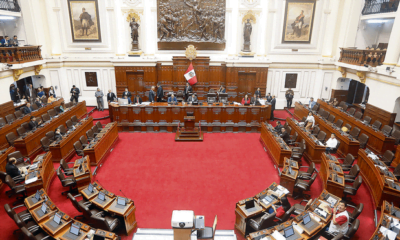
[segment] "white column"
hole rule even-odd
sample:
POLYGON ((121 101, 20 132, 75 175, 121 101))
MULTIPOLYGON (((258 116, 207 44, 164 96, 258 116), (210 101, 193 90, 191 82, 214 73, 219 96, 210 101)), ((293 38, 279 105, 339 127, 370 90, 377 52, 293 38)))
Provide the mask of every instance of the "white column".
POLYGON ((333 1, 328 1, 324 13, 327 14, 327 18, 326 25, 325 29, 327 29, 327 31, 325 31, 325 37, 323 45, 322 56, 332 58, 333 44, 334 39, 335 41, 335 36, 337 24, 338 20, 337 19, 339 8, 340 1, 335 0, 333 1))
POLYGON ((59 55, 62 53, 61 46, 61 38, 60 40, 61 35, 60 31, 59 31, 57 15, 59 14, 60 8, 59 6, 55 6, 56 1, 52 0, 46 0, 45 3, 47 15, 47 20, 50 32, 51 32, 52 37, 50 37, 51 45, 51 55, 59 55))
POLYGON ((383 64, 386 65, 395 65, 398 61, 400 53, 400 10, 396 11, 396 15, 391 33, 388 45, 388 48, 386 52, 386 56, 383 64))
POLYGON ((125 55, 126 51, 124 42, 125 36, 125 29, 124 27, 126 23, 125 22, 124 16, 122 12, 121 5, 121 1, 114 1, 115 15, 115 21, 116 25, 115 27, 116 29, 115 40, 117 44, 116 49, 116 55, 118 56, 123 55, 121 56, 125 55))

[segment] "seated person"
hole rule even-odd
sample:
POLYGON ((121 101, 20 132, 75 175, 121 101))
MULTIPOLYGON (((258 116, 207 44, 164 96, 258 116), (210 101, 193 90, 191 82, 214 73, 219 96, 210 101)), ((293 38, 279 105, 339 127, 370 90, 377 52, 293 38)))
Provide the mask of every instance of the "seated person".
POLYGON ((51 103, 57 100, 54 96, 55 95, 51 94, 50 95, 48 99, 48 102, 46 103, 51 103))
POLYGON ((38 97, 35 99, 35 103, 39 109, 40 108, 44 106, 44 105, 40 98, 38 97))
POLYGON ((325 144, 326 148, 326 153, 328 154, 335 149, 338 143, 337 138, 336 140, 335 134, 332 133, 331 136, 325 144))
POLYGON ((128 99, 128 105, 129 104, 131 104, 131 100, 129 96, 129 99, 128 96, 126 96, 125 94, 124 99, 128 99))
POLYGON ((272 97, 269 92, 266 97, 267 102, 271 103, 270 102, 272 101, 272 97))
POLYGON ((175 94, 171 94, 171 95, 168 99, 168 103, 173 103, 177 102, 177 100, 175 96, 173 95, 175 94))
POLYGON ((284 127, 282 127, 281 130, 280 138, 281 137, 285 143, 288 143, 290 139, 290 136, 284 127))
POLYGON ((43 88, 44 87, 39 87, 37 95, 39 98, 42 98, 46 96, 44 91, 43 88))
POLYGON ((62 134, 59 128, 57 128, 54 134, 54 139, 55 141, 63 139, 62 138, 62 134))
POLYGON ((16 165, 17 161, 16 158, 10 158, 6 165, 6 172, 11 178, 20 177, 24 177, 27 172, 26 168, 22 167, 19 169, 16 165))
POLYGON ((258 101, 259 103, 259 99, 257 95, 255 93, 254 95, 251 99, 251 104, 254 104, 255 105, 258 101))
POLYGON ((23 111, 25 115, 28 114, 32 113, 34 110, 31 106, 32 105, 28 102, 24 108, 23 107, 23 111))
POLYGON ((38 125, 37 121, 36 123, 36 118, 35 116, 31 116, 30 119, 29 126, 30 130, 33 130, 37 128, 41 122, 40 120, 38 125))
POLYGON ((342 200, 338 205, 337 209, 332 209, 328 206, 329 211, 332 211, 333 215, 332 220, 330 224, 324 231, 328 234, 323 234, 323 235, 329 238, 331 237, 328 235, 332 235, 336 236, 340 233, 346 234, 348 230, 349 226, 349 215, 347 211, 346 210, 346 203, 342 200))
POLYGON ((315 105, 316 103, 313 98, 314 97, 311 97, 309 103, 308 107, 310 108, 308 109, 312 109, 315 105))
POLYGON ((198 102, 198 100, 197 96, 193 93, 188 99, 188 102, 198 102))
POLYGON ((306 119, 305 124, 306 122, 305 129, 308 131, 310 131, 312 127, 313 129, 315 124, 315 119, 311 111, 310 111, 306 119))
POLYGON ((218 94, 222 93, 226 93, 226 90, 224 86, 221 86, 218 92, 217 91, 218 94))
POLYGON ((340 104, 339 103, 338 101, 335 97, 332 102, 328 103, 331 105, 335 107, 336 107, 340 104))
POLYGON ((251 101, 248 97, 248 95, 245 95, 245 96, 242 100, 241 104, 243 105, 248 104, 250 104, 250 100, 251 101))
POLYGON ((134 104, 141 104, 142 102, 142 100, 140 96, 138 94, 134 99, 134 104))
POLYGON ((281 134, 281 129, 283 128, 283 124, 282 126, 280 121, 277 121, 277 124, 275 128, 274 127, 276 133, 277 132, 279 134, 281 134))

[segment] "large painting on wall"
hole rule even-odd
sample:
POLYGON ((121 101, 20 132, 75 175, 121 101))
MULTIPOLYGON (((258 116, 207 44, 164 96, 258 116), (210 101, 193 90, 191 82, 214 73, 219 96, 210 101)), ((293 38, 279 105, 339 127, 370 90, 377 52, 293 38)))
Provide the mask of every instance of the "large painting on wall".
POLYGON ((315 10, 316 0, 287 0, 286 3, 283 34, 282 39, 282 43, 310 43, 312 34, 314 18, 315 10))
POLYGON ((73 38, 73 42, 100 42, 101 40, 100 24, 98 6, 98 0, 68 0, 69 13, 70 17, 72 38, 73 38))

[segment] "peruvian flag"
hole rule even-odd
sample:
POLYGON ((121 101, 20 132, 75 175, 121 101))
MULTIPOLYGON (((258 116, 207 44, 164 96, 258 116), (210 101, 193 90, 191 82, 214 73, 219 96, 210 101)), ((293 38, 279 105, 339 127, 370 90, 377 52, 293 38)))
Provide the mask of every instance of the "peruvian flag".
POLYGON ((184 76, 185 76, 186 80, 188 81, 190 85, 193 85, 197 83, 197 79, 192 63, 191 63, 186 72, 184 76))

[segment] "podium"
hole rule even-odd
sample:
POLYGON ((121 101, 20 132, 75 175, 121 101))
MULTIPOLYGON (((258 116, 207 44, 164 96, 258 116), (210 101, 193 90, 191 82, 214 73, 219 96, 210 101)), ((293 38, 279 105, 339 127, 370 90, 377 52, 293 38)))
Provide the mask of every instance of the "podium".
POLYGON ((203 134, 201 130, 201 126, 199 122, 199 127, 195 127, 195 117, 193 116, 185 116, 184 119, 184 128, 179 125, 178 126, 175 138, 175 141, 203 141, 203 134))

